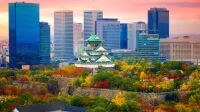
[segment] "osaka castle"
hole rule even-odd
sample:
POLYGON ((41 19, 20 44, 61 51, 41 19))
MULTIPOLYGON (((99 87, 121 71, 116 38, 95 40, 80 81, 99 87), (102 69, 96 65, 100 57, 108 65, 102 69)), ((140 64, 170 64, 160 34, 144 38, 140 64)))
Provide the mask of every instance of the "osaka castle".
POLYGON ((86 42, 86 46, 82 49, 81 53, 78 57, 78 59, 75 63, 75 66, 78 67, 91 68, 95 68, 93 69, 100 67, 109 68, 114 67, 114 62, 112 62, 111 57, 110 55, 109 57, 109 53, 103 46, 103 42, 104 40, 100 38, 96 35, 93 35, 91 36, 87 39, 84 41, 86 42))

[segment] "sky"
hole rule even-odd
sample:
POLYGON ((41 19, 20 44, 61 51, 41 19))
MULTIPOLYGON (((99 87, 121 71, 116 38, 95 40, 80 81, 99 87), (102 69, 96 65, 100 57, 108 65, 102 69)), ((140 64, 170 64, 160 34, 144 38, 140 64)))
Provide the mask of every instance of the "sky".
MULTIPOLYGON (((170 35, 177 34, 200 34, 200 0, 23 0, 24 1, 28 3, 39 3, 40 5, 40 21, 44 21, 48 22, 51 26, 51 35, 53 35, 53 15, 54 11, 59 10, 73 10, 74 12, 74 22, 78 22, 83 23, 83 11, 86 10, 90 9, 95 9, 102 10, 104 14, 102 15, 106 18, 118 18, 121 23, 128 23, 140 21, 144 21, 147 22, 147 11, 151 8, 155 7, 162 8, 166 8, 169 10, 170 14, 170 35)), ((0 0, 0 40, 8 39, 8 3, 11 3, 16 2, 16 0, 4 0, 0 0)), ((21 0, 17 0, 19 2, 23 1, 21 0)))

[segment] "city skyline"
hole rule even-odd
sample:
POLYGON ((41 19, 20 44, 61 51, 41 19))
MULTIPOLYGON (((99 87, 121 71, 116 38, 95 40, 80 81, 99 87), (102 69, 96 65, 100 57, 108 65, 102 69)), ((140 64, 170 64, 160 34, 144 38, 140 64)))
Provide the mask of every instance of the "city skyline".
MULTIPOLYGON (((144 1, 146 0, 137 1, 125 0, 127 1, 118 0, 116 3, 112 0, 108 1, 102 0, 83 0, 76 1, 68 0, 59 0, 58 2, 52 1, 42 0, 38 1, 34 0, 23 0, 28 3, 32 2, 36 2, 40 4, 40 17, 41 17, 40 21, 44 21, 48 22, 51 26, 51 35, 53 35, 53 13, 58 9, 69 9, 74 11, 74 22, 83 23, 83 11, 89 9, 95 9, 102 10, 104 13, 104 17, 109 18, 118 18, 121 23, 130 23, 139 21, 143 21, 147 22, 147 13, 150 8, 155 7, 167 8, 170 12, 170 35, 175 34, 189 34, 187 33, 196 34, 200 34, 199 32, 200 26, 200 2, 197 0, 183 0, 185 1, 179 0, 174 1, 172 0, 166 1, 152 0, 144 1)), ((1 0, 0 3, 0 19, 1 17, 0 26, 0 40, 8 39, 8 3, 12 3, 16 1, 17 0, 1 0)))

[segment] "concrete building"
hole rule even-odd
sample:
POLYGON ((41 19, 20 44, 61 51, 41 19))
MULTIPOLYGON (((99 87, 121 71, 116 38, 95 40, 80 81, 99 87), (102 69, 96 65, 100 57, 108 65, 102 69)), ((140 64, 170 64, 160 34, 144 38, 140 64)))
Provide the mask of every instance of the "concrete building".
POLYGON ((137 39, 137 35, 139 35, 141 33, 146 33, 147 31, 147 24, 144 22, 132 22, 134 23, 129 23, 128 26, 128 49, 133 50, 137 49, 136 48, 137 39))
POLYGON ((99 19, 102 19, 103 17, 103 12, 100 10, 85 10, 84 13, 84 40, 88 39, 90 36, 95 34, 95 21, 99 19))
POLYGON ((120 21, 118 21, 118 19, 109 18, 105 18, 103 19, 99 19, 96 21, 95 28, 95 32, 100 38, 104 40, 103 45, 104 43, 104 47, 108 50, 111 51, 111 49, 120 49, 120 21))
POLYGON ((69 10, 63 10, 61 11, 55 11, 54 14, 54 57, 56 61, 58 61, 70 62, 68 63, 73 62, 73 30, 73 11, 69 10))
POLYGON ((81 51, 84 46, 84 41, 83 34, 82 23, 74 23, 74 31, 73 29, 74 35, 73 34, 74 38, 74 45, 73 43, 74 49, 74 56, 78 56, 81 52, 81 51))
POLYGON ((170 38, 164 39, 160 39, 160 55, 165 56, 168 61, 180 61, 187 62, 200 65, 200 38, 196 38, 185 36, 186 37, 170 38))

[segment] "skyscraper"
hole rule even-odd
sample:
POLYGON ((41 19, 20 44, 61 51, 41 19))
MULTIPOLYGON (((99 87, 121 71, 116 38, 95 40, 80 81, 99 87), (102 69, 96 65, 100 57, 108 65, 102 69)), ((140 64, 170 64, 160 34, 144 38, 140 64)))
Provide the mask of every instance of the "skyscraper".
POLYGON ((84 46, 84 40, 83 36, 82 23, 74 23, 74 31, 73 29, 74 33, 74 45, 73 43, 74 49, 74 55, 77 56, 81 53, 81 51, 84 46))
POLYGON ((50 63, 50 24, 49 26, 47 22, 40 22, 40 63, 41 65, 45 65, 50 63))
POLYGON ((144 22, 132 22, 134 23, 129 23, 128 26, 128 49, 133 50, 137 49, 136 48, 137 38, 140 33, 146 33, 147 31, 147 24, 144 22))
POLYGON ((10 67, 16 67, 20 68, 22 64, 23 65, 39 65, 40 63, 40 40, 39 17, 39 4, 35 3, 27 3, 21 2, 18 2, 14 3, 9 3, 9 63, 10 67))
POLYGON ((99 19, 102 19, 103 17, 103 12, 100 10, 86 10, 88 11, 84 11, 84 39, 88 39, 90 36, 95 34, 95 21, 99 19))
POLYGON ((127 49, 127 45, 128 39, 127 41, 128 33, 128 28, 126 23, 121 23, 120 26, 120 49, 127 49))
POLYGON ((55 60, 57 60, 67 62, 72 62, 73 60, 73 11, 67 10, 63 10, 65 11, 55 11, 54 14, 54 54, 55 60))
POLYGON ((95 33, 104 40, 103 45, 104 43, 105 48, 109 50, 114 49, 120 49, 120 21, 117 20, 119 19, 105 18, 103 19, 99 19, 96 21, 95 28, 95 33))
POLYGON ((159 38, 168 38, 169 36, 169 11, 165 8, 151 8, 148 12, 148 33, 151 34, 159 34, 159 38))

